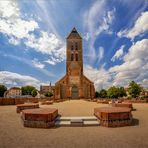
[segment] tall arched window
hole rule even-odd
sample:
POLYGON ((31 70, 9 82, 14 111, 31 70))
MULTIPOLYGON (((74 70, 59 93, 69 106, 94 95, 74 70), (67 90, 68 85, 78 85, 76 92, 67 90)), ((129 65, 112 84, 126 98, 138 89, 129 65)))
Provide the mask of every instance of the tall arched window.
POLYGON ((74 55, 72 53, 71 55, 71 61, 75 60, 74 59, 74 55))
POLYGON ((75 45, 75 49, 78 50, 78 45, 76 41, 75 45))
POLYGON ((73 43, 71 46, 71 50, 73 50, 73 43))
POLYGON ((78 61, 78 54, 76 52, 76 61, 78 61))

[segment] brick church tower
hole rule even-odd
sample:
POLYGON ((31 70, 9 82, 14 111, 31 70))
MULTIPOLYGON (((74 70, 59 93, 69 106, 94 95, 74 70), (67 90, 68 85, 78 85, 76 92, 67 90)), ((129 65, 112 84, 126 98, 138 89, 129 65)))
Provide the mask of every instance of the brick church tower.
POLYGON ((82 39, 81 35, 77 32, 76 28, 73 28, 69 35, 67 36, 66 63, 66 75, 57 82, 56 81, 55 88, 55 99, 65 99, 67 98, 72 99, 87 98, 85 99, 93 98, 95 90, 94 89, 94 84, 87 78, 83 75, 83 54, 82 43, 82 39))

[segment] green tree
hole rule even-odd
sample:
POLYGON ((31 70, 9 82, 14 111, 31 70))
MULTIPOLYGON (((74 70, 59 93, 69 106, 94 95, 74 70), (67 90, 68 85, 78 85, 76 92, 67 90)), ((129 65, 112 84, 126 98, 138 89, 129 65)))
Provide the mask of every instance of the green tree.
POLYGON ((95 97, 98 98, 100 97, 100 95, 98 91, 95 92, 95 97))
POLYGON ((7 87, 4 85, 0 85, 0 97, 4 97, 4 94, 6 90, 7 92, 7 87))
POLYGON ((20 89, 22 90, 22 95, 32 95, 32 91, 35 90, 36 90, 36 88, 32 86, 24 86, 20 89))
POLYGON ((126 94, 126 93, 125 89, 123 88, 125 87, 119 87, 118 90, 118 97, 128 96, 126 94))
POLYGON ((118 92, 118 88, 114 86, 113 86, 109 88, 107 92, 107 96, 110 98, 118 98, 119 94, 118 92))
POLYGON ((139 96, 142 90, 141 86, 135 82, 133 81, 131 81, 129 85, 128 91, 131 96, 135 98, 139 96))
POLYGON ((35 88, 34 90, 32 90, 31 94, 34 98, 37 94, 37 90, 35 88))
POLYGON ((46 97, 50 97, 54 95, 50 92, 48 92, 44 94, 46 97))
POLYGON ((104 89, 102 89, 99 93, 101 98, 106 98, 107 96, 107 91, 104 89))

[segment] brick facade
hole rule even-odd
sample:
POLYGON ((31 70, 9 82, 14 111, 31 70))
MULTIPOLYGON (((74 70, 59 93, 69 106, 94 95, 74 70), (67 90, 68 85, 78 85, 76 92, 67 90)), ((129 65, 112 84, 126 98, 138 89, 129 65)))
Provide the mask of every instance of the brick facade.
POLYGON ((86 99, 90 98, 94 98, 95 91, 93 82, 90 81, 83 73, 83 55, 82 42, 82 38, 75 28, 73 28, 73 29, 67 38, 66 61, 66 75, 57 82, 56 81, 55 88, 55 98, 58 99, 67 99, 65 98, 72 99, 84 98, 86 99))

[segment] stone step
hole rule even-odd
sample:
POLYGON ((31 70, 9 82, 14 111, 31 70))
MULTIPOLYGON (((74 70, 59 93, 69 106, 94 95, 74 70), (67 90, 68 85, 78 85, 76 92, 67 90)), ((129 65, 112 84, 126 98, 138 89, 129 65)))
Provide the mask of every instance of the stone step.
POLYGON ((84 126, 99 126, 100 124, 101 123, 97 120, 98 121, 84 121, 83 125, 84 123, 84 126))
POLYGON ((70 127, 77 126, 99 126, 100 125, 99 121, 85 121, 82 123, 83 122, 71 123, 71 121, 56 121, 55 124, 55 126, 58 126, 56 127, 61 126, 70 126, 68 127, 72 126, 70 127))
POLYGON ((57 116, 56 121, 58 120, 63 121, 78 120, 80 120, 87 121, 85 120, 89 121, 93 121, 97 120, 97 117, 93 116, 79 116, 77 117, 58 117, 57 116))
POLYGON ((55 126, 70 126, 71 124, 71 122, 69 121, 56 121, 55 124, 55 126))

